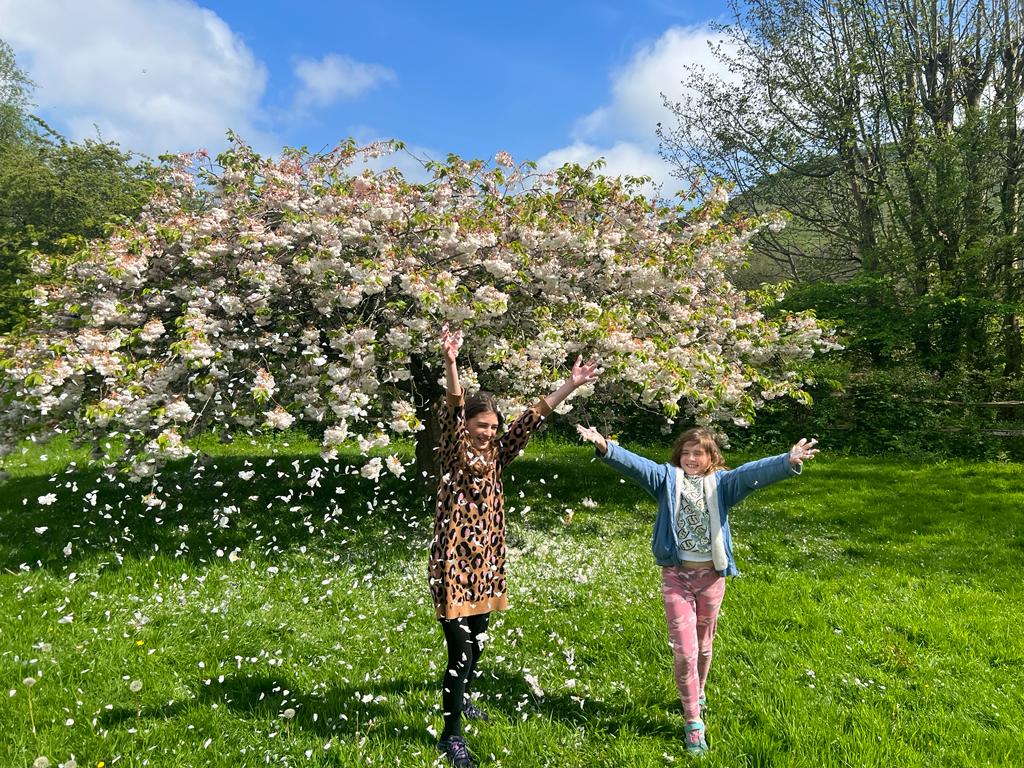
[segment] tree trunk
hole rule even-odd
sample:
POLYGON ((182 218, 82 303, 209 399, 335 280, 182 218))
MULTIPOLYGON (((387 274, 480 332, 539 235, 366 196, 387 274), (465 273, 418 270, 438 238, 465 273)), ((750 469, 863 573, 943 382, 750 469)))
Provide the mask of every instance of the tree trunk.
POLYGON ((416 434, 415 454, 417 479, 426 490, 434 488, 438 480, 440 467, 438 450, 440 439, 440 425, 437 408, 439 404, 437 400, 425 402, 417 407, 417 416, 425 427, 416 434))
MULTIPOLYGON (((1003 100, 1003 130, 1005 134, 1005 164, 1000 193, 1000 199, 1006 255, 1002 263, 1004 274, 1004 299, 1007 304, 1014 304, 1020 297, 1020 250, 1016 242, 1020 227, 1021 206, 1020 201, 1021 167, 1024 162, 1024 145, 1019 128, 1019 103, 1024 90, 1024 61, 1021 56, 1020 25, 1019 19, 1015 21, 1016 27, 1011 29, 1010 6, 1004 8, 1002 79, 996 94, 1003 100)), ((1024 353, 1020 315, 1008 311, 1003 317, 1004 377, 1015 377, 1021 373, 1024 353)))
POLYGON ((446 391, 438 382, 437 372, 419 355, 413 355, 410 361, 412 399, 416 409, 417 416, 424 428, 416 433, 415 452, 417 482, 421 485, 425 493, 432 492, 436 486, 439 475, 439 461, 438 450, 440 439, 439 408, 446 391))
POLYGON ((1024 345, 1022 345, 1022 331, 1020 315, 1010 313, 1005 315, 1003 321, 1004 343, 1004 377, 1016 377, 1022 372, 1022 353, 1024 353, 1024 345))

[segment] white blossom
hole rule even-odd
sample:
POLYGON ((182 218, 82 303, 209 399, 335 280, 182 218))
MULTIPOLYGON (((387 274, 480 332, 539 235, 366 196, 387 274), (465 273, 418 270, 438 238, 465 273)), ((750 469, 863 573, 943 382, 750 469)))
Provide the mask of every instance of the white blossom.
POLYGON ((381 459, 378 457, 374 457, 363 466, 360 471, 361 476, 370 480, 377 481, 381 472, 383 464, 381 459))
POLYGON ((192 409, 184 400, 179 398, 168 404, 165 410, 167 417, 171 420, 177 422, 186 422, 192 419, 195 415, 192 409))
POLYGON ((295 417, 290 414, 281 406, 277 406, 273 411, 267 411, 264 415, 266 424, 272 428, 282 430, 287 429, 295 422, 295 417))

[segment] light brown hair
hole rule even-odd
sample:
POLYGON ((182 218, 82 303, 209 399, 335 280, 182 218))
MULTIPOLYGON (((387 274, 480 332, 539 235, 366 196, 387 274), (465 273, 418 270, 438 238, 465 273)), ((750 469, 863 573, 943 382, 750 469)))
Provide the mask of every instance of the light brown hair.
POLYGON ((685 430, 678 436, 672 448, 671 459, 673 466, 681 466, 682 449, 687 443, 696 442, 706 451, 711 458, 711 463, 708 470, 709 473, 719 469, 726 468, 725 462, 713 432, 709 429, 704 427, 696 427, 685 430))

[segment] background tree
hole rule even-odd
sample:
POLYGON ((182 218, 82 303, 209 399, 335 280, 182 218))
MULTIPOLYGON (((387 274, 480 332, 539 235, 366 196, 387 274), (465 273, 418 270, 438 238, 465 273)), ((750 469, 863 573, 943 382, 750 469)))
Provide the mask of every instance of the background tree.
POLYGON ((29 112, 32 83, 27 74, 18 68, 12 49, 0 39, 0 331, 10 330, 32 311, 26 294, 33 284, 27 254, 31 249, 49 253, 71 252, 79 248, 84 240, 102 236, 108 223, 136 216, 152 191, 153 167, 142 158, 121 150, 116 144, 97 140, 70 143, 29 112))
POLYGON ((733 3, 733 22, 720 28, 727 40, 716 52, 731 72, 728 81, 697 69, 685 73, 691 95, 672 104, 676 123, 661 128, 663 151, 688 178, 698 167, 737 186, 736 207, 760 215, 778 209, 791 217, 792 227, 756 239, 755 252, 775 266, 760 273, 806 282, 827 281, 813 291, 836 290, 836 318, 855 324, 866 308, 897 313, 912 345, 908 355, 940 387, 985 382, 973 399, 1019 393, 1021 366, 1021 174, 1024 151, 1019 125, 1024 86, 1024 8, 1019 0, 748 0, 733 3), (849 290, 835 281, 866 280, 857 294, 862 304, 847 316, 838 294, 849 290))
MULTIPOLYGON (((984 350, 984 313, 952 310, 962 300, 1006 299, 1006 327, 1012 326, 1020 272, 1020 197, 1022 146, 1018 127, 1024 69, 1021 53, 1024 9, 1017 0, 969 0, 962 2, 874 0, 751 0, 733 5, 735 23, 721 27, 728 41, 717 49, 731 73, 729 81, 696 70, 686 74, 693 95, 672 105, 678 122, 661 130, 664 151, 688 178, 698 167, 737 185, 740 204, 759 214, 782 209, 797 225, 760 239, 758 246, 794 278, 845 277, 863 273, 901 276, 914 296, 949 300, 939 333, 918 339, 924 351, 942 348, 935 361, 942 367, 961 356, 966 345, 984 350)), ((1007 372, 1020 371, 1019 332, 1003 339, 1007 372)))
POLYGON ((7 43, 0 39, 0 145, 5 145, 17 139, 23 130, 33 84, 27 74, 17 66, 16 58, 13 51, 7 43))
MULTIPOLYGON (((323 156, 292 149, 273 161, 238 143, 213 163, 201 152, 170 166, 139 220, 63 259, 37 253, 35 299, 44 309, 37 327, 7 340, 2 372, 0 423, 8 450, 20 435, 68 430, 102 450, 123 437, 137 478, 152 474, 160 461, 189 453, 182 439, 198 432, 287 428, 298 419, 322 428, 325 453, 352 439, 364 453, 385 448, 397 437, 417 434, 421 471, 430 465, 432 402, 441 392, 436 333, 443 321, 463 327, 467 340, 462 375, 469 390, 481 384, 503 396, 503 410, 515 410, 554 386, 578 352, 600 356, 606 369, 598 395, 588 400, 589 418, 604 425, 626 414, 622 404, 637 404, 671 417, 679 413, 744 423, 763 402, 782 396, 806 397, 793 362, 833 344, 811 316, 797 313, 769 319, 762 310, 776 298, 769 291, 745 295, 724 274, 744 258, 746 242, 763 222, 747 218, 723 224, 724 195, 690 207, 653 204, 640 194, 644 179, 610 179, 573 165, 542 176, 500 152, 494 165, 454 158, 427 165, 434 178, 427 184, 408 183, 397 170, 358 172, 363 158, 392 147, 358 148, 350 142, 323 156)), ((361 470, 374 478, 386 463, 376 457, 361 470)), ((385 465, 398 474, 405 470, 394 454, 385 465)))

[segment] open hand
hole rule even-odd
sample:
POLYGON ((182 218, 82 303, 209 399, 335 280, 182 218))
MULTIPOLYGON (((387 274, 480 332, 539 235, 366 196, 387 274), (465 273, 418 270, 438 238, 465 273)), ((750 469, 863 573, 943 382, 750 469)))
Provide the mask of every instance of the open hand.
POLYGON ((812 459, 820 450, 814 447, 817 443, 816 439, 807 440, 803 438, 792 447, 789 453, 789 462, 792 467, 801 467, 803 461, 812 459))
POLYGON ((570 381, 574 389, 593 381, 604 371, 597 360, 592 358, 584 363, 582 361, 582 356, 578 356, 573 366, 570 381))
POLYGON ((576 429, 581 439, 594 445, 602 455, 607 452, 607 442, 605 438, 596 428, 577 425, 576 429))
POLYGON ((442 327, 440 335, 440 343, 445 362, 454 364, 463 342, 463 337, 461 329, 454 331, 450 330, 448 323, 445 323, 442 327))

